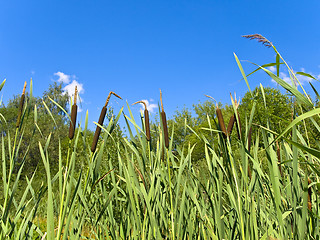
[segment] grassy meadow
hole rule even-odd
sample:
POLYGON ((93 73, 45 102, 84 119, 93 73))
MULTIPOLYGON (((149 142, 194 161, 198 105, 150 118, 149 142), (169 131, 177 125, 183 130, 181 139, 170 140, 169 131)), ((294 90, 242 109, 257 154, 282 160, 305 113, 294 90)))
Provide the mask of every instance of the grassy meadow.
MULTIPOLYGON (((160 96, 159 117, 158 122, 149 122, 148 110, 142 111, 140 119, 134 119, 131 109, 131 103, 127 103, 117 114, 109 110, 108 103, 120 95, 110 92, 94 133, 88 129, 88 112, 84 122, 77 122, 77 107, 76 98, 70 100, 71 112, 52 96, 42 100, 34 100, 31 81, 16 101, 16 110, 11 112, 4 107, 0 112, 1 134, 0 239, 320 239, 320 233, 320 180, 320 145, 317 137, 320 133, 320 110, 317 99, 313 101, 298 81, 297 74, 312 77, 304 73, 294 73, 274 46, 261 36, 252 36, 275 51, 276 59, 274 63, 258 66, 256 71, 264 71, 289 95, 290 104, 286 105, 289 115, 287 119, 283 119, 281 127, 265 115, 256 118, 259 108, 262 112, 267 111, 268 96, 262 84, 254 92, 250 87, 238 56, 234 58, 247 85, 250 98, 250 107, 246 107, 247 114, 240 111, 242 102, 233 97, 228 114, 225 109, 208 97, 213 107, 205 113, 201 122, 192 122, 182 116, 180 123, 167 119, 165 113, 165 94, 160 96), (290 73, 292 84, 287 83, 278 76, 280 66, 290 73), (125 118, 127 135, 120 135, 118 122, 120 118, 125 118), (176 138, 178 132, 188 132, 188 137, 177 143, 176 138), (277 68, 277 74, 268 70, 270 66, 277 68), (201 154, 201 160, 195 162, 194 157, 201 154), (63 128, 58 127, 60 123, 64 124, 63 128)), ((311 83, 316 99, 320 96, 311 83)), ((5 91, 5 81, 0 85, 1 91, 5 91)))

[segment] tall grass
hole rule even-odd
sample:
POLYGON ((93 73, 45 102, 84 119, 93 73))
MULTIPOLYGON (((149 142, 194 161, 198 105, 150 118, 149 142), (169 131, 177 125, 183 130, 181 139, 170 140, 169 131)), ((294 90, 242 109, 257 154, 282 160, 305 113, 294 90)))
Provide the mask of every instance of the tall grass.
MULTIPOLYGON (((273 132, 270 125, 262 126, 252 122, 255 111, 255 102, 247 119, 240 129, 240 121, 237 109, 237 102, 233 101, 234 111, 233 121, 238 124, 239 139, 231 139, 229 134, 231 127, 220 129, 223 119, 222 114, 214 127, 208 114, 209 127, 198 133, 185 124, 201 141, 205 155, 206 166, 209 176, 202 182, 191 160, 194 147, 189 144, 173 147, 174 125, 169 133, 168 143, 163 124, 158 125, 150 142, 146 132, 144 115, 139 121, 135 120, 128 103, 126 115, 122 107, 117 115, 112 117, 108 124, 103 126, 97 122, 97 127, 103 130, 97 149, 91 150, 91 142, 87 141, 88 112, 83 127, 81 123, 77 126, 74 138, 69 140, 69 146, 66 156, 62 152, 61 143, 57 150, 59 154, 59 171, 54 173, 50 167, 48 146, 51 144, 49 135, 45 144, 38 143, 42 161, 46 174, 46 182, 41 186, 33 186, 36 171, 31 178, 26 177, 27 187, 17 194, 18 188, 24 163, 19 164, 17 174, 13 174, 20 151, 26 118, 32 107, 27 100, 23 105, 20 125, 15 129, 6 129, 1 138, 2 176, 4 195, 0 205, 0 239, 163 239, 316 239, 320 238, 319 227, 319 195, 318 191, 320 151, 309 146, 304 122, 310 120, 317 130, 320 130, 315 120, 320 115, 320 109, 315 107, 308 95, 299 91, 296 84, 290 85, 263 66, 257 66, 293 95, 296 103, 293 109, 293 120, 282 133, 273 132), (105 145, 109 139, 115 141, 112 135, 116 125, 122 115, 127 125, 128 137, 116 142, 118 157, 115 161, 109 161, 108 171, 102 173, 101 168, 105 145), (77 173, 75 165, 80 144, 84 146, 84 155, 88 166, 77 173), (202 131, 210 131, 217 140, 215 145, 202 131), (251 127, 259 128, 251 143, 251 127), (41 205, 47 207, 44 215, 38 210, 41 205), (267 170, 263 170, 263 159, 267 160, 267 170), (39 219, 45 219, 46 224, 40 223, 39 219), (236 145, 236 150, 231 146, 233 141, 236 145), (13 142, 9 136, 14 134, 13 142), (313 109, 306 112, 307 107, 313 109)), ((250 90, 246 75, 236 54, 237 63, 250 90)), ((277 61, 273 65, 278 67, 281 59, 286 64, 274 46, 270 44, 277 54, 277 61)), ((298 80, 288 66, 294 84, 298 80)), ((34 111, 35 128, 37 128, 37 111, 34 111)), ((1 123, 6 126, 5 116, 1 116, 1 123)), ((22 153, 24 160, 28 152, 22 153)), ((262 89, 258 94, 265 94, 262 89)), ((32 96, 32 81, 30 92, 32 96)))

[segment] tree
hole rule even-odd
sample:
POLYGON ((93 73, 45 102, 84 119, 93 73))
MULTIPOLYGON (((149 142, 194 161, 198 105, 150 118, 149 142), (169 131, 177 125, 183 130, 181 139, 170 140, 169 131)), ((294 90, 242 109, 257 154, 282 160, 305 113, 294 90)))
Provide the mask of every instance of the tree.
POLYGON ((255 110, 252 122, 260 125, 266 127, 269 125, 269 128, 274 131, 280 133, 288 124, 291 120, 292 114, 292 103, 290 99, 287 95, 281 93, 279 90, 269 87, 264 88, 265 102, 261 89, 257 87, 253 90, 253 94, 247 92, 242 99, 240 104, 239 111, 241 118, 242 124, 245 124, 245 119, 249 120, 252 108, 255 103, 255 110))

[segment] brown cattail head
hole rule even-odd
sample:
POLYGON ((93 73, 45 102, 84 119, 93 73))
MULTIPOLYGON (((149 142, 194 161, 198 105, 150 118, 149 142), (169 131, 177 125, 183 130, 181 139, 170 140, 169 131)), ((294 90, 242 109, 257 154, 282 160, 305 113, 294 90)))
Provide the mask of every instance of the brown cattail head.
POLYGON ((144 111, 145 122, 145 126, 146 136, 147 141, 150 141, 151 137, 150 132, 149 115, 148 111, 146 108, 144 111))
POLYGON ((76 103, 77 95, 77 85, 75 88, 74 101, 74 103, 71 110, 71 120, 69 128, 69 138, 70 140, 73 139, 75 130, 77 114, 77 107, 76 103))
POLYGON ((144 113, 145 126, 146 136, 147 141, 150 141, 151 136, 150 135, 150 129, 149 118, 149 114, 147 108, 147 104, 143 101, 138 101, 132 104, 133 105, 134 105, 138 103, 139 103, 143 104, 145 108, 144 113))
POLYGON ((217 105, 216 112, 218 120, 218 122, 220 129, 223 133, 223 137, 225 138, 227 137, 227 133, 223 117, 221 109, 217 108, 219 107, 217 105))
MULTIPOLYGON (((311 212, 312 208, 312 200, 311 202, 312 192, 311 187, 309 187, 308 190, 308 208, 311 212)), ((311 181, 309 177, 308 179, 308 185, 312 184, 311 183, 311 181)))
MULTIPOLYGON (((238 138, 240 141, 241 137, 241 125, 240 116, 238 111, 236 111, 237 117, 234 113, 234 118, 236 123, 237 131, 238 138)), ((240 97, 238 101, 235 93, 235 99, 233 99, 231 92, 230 94, 231 100, 234 105, 236 109, 237 110, 240 104, 240 97)))
POLYGON ((169 148, 169 141, 168 130, 166 118, 166 115, 164 111, 162 97, 162 93, 160 88, 160 94, 161 110, 161 117, 163 128, 164 135, 165 147, 168 148, 169 148))
POLYGON ((235 115, 232 115, 229 121, 227 129, 227 134, 230 136, 232 132, 235 121, 235 115))
MULTIPOLYGON (((98 125, 96 128, 96 130, 94 135, 93 142, 91 147, 91 151, 94 152, 96 148, 98 140, 100 135, 101 129, 98 125)), ((98 123, 99 123, 102 127, 103 123, 107 110, 108 109, 104 106, 101 111, 98 123)))
MULTIPOLYGON (((105 104, 101 111, 98 123, 102 126, 103 124, 104 119, 106 115, 107 110, 107 106, 109 102, 111 95, 113 95, 121 99, 123 99, 120 96, 115 93, 111 91, 108 96, 105 104)), ((98 140, 100 135, 101 129, 98 125, 96 128, 96 129, 93 140, 91 148, 92 153, 93 152, 95 152, 98 140)))
POLYGON ((25 100, 25 94, 27 82, 25 80, 24 86, 20 100, 19 108, 18 109, 18 116, 16 124, 16 128, 18 128, 20 125, 22 114, 22 112, 25 100))
POLYGON ((261 35, 259 34, 254 34, 250 35, 243 35, 242 37, 246 38, 251 40, 254 39, 261 43, 265 46, 268 47, 272 47, 273 45, 270 41, 261 35))

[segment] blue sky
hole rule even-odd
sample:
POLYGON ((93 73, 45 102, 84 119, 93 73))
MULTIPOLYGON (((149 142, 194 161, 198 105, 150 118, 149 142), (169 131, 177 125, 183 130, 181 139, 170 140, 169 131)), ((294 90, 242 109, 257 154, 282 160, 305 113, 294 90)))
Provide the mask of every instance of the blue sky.
MULTIPOLYGON (((55 81, 63 81, 67 91, 77 84, 81 90, 82 114, 89 110, 89 122, 97 121, 109 91, 114 91, 130 103, 143 99, 149 101, 151 109, 159 103, 159 89, 162 89, 165 109, 169 117, 177 110, 206 100, 205 93, 224 103, 230 103, 229 93, 236 91, 238 96, 243 96, 247 89, 233 55, 234 51, 241 60, 248 60, 261 65, 276 61, 273 50, 241 37, 241 35, 259 33, 266 37, 272 42, 295 71, 304 71, 320 78, 319 15, 320 1, 209 1, 200 0, 194 1, 36 1, 0 1, 0 80, 7 79, 6 85, 2 92, 4 101, 21 92, 24 81, 33 79, 35 95, 39 96, 55 81)), ((264 74, 258 73, 248 79, 252 88, 261 83, 265 86, 277 86, 264 74)), ((126 102, 112 98, 111 104, 117 112, 126 102)), ((242 62, 247 74, 254 68, 249 62, 242 62)), ((289 76, 284 68, 282 74, 283 79, 289 76)), ((136 106, 131 109, 138 114, 140 106, 136 106)), ((313 82, 317 88, 319 82, 313 82)))

